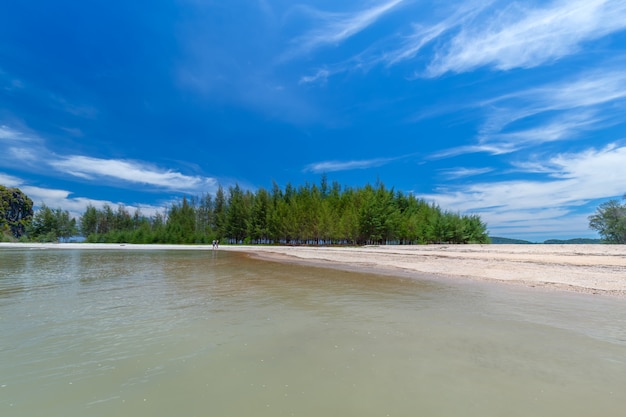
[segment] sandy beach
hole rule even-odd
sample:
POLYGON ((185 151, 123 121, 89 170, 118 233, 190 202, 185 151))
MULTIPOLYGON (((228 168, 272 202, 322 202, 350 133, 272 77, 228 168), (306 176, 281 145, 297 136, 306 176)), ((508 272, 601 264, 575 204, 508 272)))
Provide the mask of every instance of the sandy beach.
POLYGON ((336 267, 374 273, 436 277, 450 277, 503 282, 534 287, 540 287, 588 293, 626 296, 626 245, 539 245, 438 245, 317 248, 311 247, 264 247, 246 246, 224 247, 225 250, 242 251, 264 258, 279 261, 289 261, 327 267, 336 267))
MULTIPOLYGON (((605 294, 626 297, 626 245, 434 245, 400 246, 336 247, 245 246, 222 245, 218 250, 241 252, 264 259, 282 262, 293 262, 310 265, 384 274, 434 278, 445 277, 504 282, 513 284, 597 294, 605 294)), ((121 244, 34 244, 0 243, 0 248, 36 248, 158 250, 212 250, 210 245, 143 245, 121 244)))

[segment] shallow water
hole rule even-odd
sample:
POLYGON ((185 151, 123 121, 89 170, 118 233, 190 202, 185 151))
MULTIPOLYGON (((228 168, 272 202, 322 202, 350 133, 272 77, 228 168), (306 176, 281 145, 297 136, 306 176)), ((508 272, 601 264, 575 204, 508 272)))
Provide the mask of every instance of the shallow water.
POLYGON ((623 299, 536 290, 504 285, 396 278, 257 261, 235 253, 196 251, 152 251, 42 250, 0 249, 0 416, 323 416, 623 416, 626 399, 626 310, 623 299))

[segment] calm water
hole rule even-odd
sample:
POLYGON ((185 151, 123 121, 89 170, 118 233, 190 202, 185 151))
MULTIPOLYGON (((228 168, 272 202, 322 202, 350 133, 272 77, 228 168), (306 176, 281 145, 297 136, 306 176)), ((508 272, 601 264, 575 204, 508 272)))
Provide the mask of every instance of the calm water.
POLYGON ((626 400, 626 310, 624 300, 472 283, 438 283, 253 261, 235 253, 195 251, 167 251, 13 250, 0 250, 0 416, 14 416, 262 416, 623 416, 626 400))

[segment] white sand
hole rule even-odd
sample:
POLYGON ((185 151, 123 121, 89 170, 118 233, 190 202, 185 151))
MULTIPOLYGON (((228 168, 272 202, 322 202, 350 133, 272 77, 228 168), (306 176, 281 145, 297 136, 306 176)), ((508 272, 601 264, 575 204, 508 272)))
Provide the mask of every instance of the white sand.
POLYGON ((506 282, 536 287, 544 287, 590 293, 599 293, 626 296, 626 245, 422 245, 418 246, 390 246, 351 248, 273 247, 240 246, 224 248, 228 250, 242 251, 277 260, 292 260, 321 266, 350 268, 364 271, 421 275, 454 277, 506 282))
MULTIPOLYGON (((507 282, 536 287, 544 287, 590 293, 599 293, 626 296, 626 245, 540 245, 456 245, 337 247, 241 246, 220 246, 219 250, 243 252, 259 257, 285 262, 295 262, 335 268, 344 268, 381 273, 421 275, 464 278, 507 282)), ((0 243, 0 248, 35 248, 161 250, 211 250, 211 245, 142 245, 118 244, 38 244, 0 243)))

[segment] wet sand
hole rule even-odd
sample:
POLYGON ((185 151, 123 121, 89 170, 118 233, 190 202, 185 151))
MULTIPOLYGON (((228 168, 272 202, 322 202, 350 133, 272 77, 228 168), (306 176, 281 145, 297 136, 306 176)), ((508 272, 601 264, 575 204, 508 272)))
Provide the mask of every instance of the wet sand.
MULTIPOLYGON (((528 286, 597 294, 607 294, 626 297, 626 245, 537 245, 437 245, 342 247, 242 246, 221 245, 218 250, 240 252, 264 259, 283 262, 295 262, 303 264, 393 275, 405 275, 418 277, 443 278, 447 277, 510 283, 528 286)), ((0 243, 0 248, 41 248, 159 250, 212 250, 211 245, 143 245, 121 244, 31 244, 0 243)))
POLYGON ((598 294, 608 294, 626 297, 626 245, 538 245, 440 245, 348 247, 327 248, 305 247, 266 247, 246 246, 224 247, 225 250, 243 251, 259 257, 281 261, 292 261, 326 267, 336 267, 368 272, 435 277, 451 277, 511 283, 529 286, 598 294))

